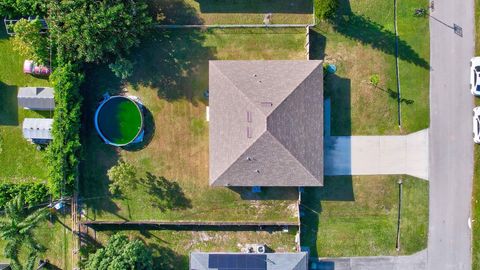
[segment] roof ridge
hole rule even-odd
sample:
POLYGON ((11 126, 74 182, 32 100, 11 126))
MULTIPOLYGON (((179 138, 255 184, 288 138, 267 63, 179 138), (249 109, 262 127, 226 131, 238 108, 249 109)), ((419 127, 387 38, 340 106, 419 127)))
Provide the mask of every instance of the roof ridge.
POLYGON ((305 168, 305 166, 289 151, 274 135, 267 129, 263 135, 262 133, 262 136, 267 133, 274 139, 276 143, 278 143, 281 147, 282 148, 290 155, 291 155, 294 160, 299 164, 300 164, 301 168, 303 168, 310 176, 318 181, 317 177, 314 176, 309 169, 305 168))

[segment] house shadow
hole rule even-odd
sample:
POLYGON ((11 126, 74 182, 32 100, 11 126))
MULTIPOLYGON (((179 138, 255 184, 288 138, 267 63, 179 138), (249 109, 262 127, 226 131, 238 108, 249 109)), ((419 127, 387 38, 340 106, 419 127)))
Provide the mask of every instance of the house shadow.
POLYGON ((242 200, 298 200, 298 187, 261 187, 261 192, 254 192, 252 187, 229 187, 227 188, 239 194, 242 200))
MULTIPOLYGON (((351 9, 350 0, 339 0, 339 6, 337 14, 331 21, 334 30, 345 36, 362 44, 368 45, 375 49, 391 55, 395 56, 396 52, 396 37, 394 32, 373 21, 367 17, 360 15, 354 14, 351 9)), ((424 59, 405 41, 398 37, 398 55, 399 59, 411 63, 426 69, 430 69, 430 64, 424 59)), ((393 1, 392 3, 392 10, 393 8, 393 1)))
POLYGON ((319 251, 317 250, 318 232, 322 225, 322 202, 327 201, 354 201, 355 199, 353 188, 352 177, 350 176, 326 176, 324 180, 324 186, 317 188, 305 188, 305 190, 302 194, 302 200, 300 205, 301 229, 301 246, 309 248, 310 257, 315 258, 319 258, 319 251))
POLYGON ((199 4, 201 13, 283 13, 306 14, 313 14, 313 0, 298 0, 294 1, 288 0, 277 0, 255 1, 222 0, 194 0, 199 4))
POLYGON ((147 245, 153 252, 154 269, 165 270, 188 269, 189 265, 189 259, 187 256, 179 254, 171 249, 167 247, 155 243, 151 243, 147 245))
POLYGON ((82 111, 81 142, 83 146, 82 160, 79 166, 80 175, 79 188, 79 200, 87 206, 94 213, 88 212, 87 219, 96 220, 96 215, 105 212, 112 213, 121 219, 128 220, 124 217, 117 215, 119 208, 111 199, 110 193, 108 189, 109 182, 107 171, 112 167, 118 163, 119 157, 118 149, 113 146, 105 144, 97 133, 94 124, 94 115, 98 106, 103 99, 103 94, 107 92, 112 95, 119 94, 121 87, 121 82, 110 70, 106 65, 97 65, 92 64, 84 66, 85 74, 85 80, 81 88, 83 98, 82 111))
POLYGON ((208 88, 208 66, 209 60, 215 59, 216 52, 214 48, 204 46, 206 36, 205 30, 193 29, 156 29, 142 42, 142 46, 134 51, 130 56, 135 63, 133 73, 129 81, 134 90, 142 86, 149 87, 157 91, 157 95, 161 98, 168 100, 186 99, 195 104, 199 101, 205 102, 204 93, 208 88))
POLYGON ((150 196, 150 202, 154 207, 158 208, 163 211, 170 210, 178 210, 187 209, 192 207, 191 200, 187 197, 178 183, 178 182, 169 180, 162 176, 157 176, 147 171, 145 178, 140 179, 140 183, 146 187, 146 191, 150 196))
POLYGON ((8 85, 0 81, 0 126, 19 126, 18 104, 17 97, 18 90, 16 86, 8 85))

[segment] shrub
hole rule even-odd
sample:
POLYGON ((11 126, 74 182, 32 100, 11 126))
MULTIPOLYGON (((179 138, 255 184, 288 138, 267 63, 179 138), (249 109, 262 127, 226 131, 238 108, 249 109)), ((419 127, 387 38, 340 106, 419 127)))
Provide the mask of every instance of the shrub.
POLYGON ((46 154, 48 162, 49 172, 49 187, 51 192, 54 197, 70 194, 73 191, 75 180, 77 176, 77 168, 79 161, 81 148, 80 137, 81 96, 79 90, 81 84, 83 80, 83 76, 73 64, 68 63, 55 69, 51 76, 51 78, 55 91, 55 100, 54 121, 52 129, 52 135, 53 139, 47 149, 46 154))
POLYGON ((338 0, 314 0, 314 3, 315 15, 318 20, 324 21, 332 18, 335 14, 338 7, 338 0))
POLYGON ((109 63, 109 67, 115 75, 119 78, 123 80, 125 80, 132 75, 133 69, 133 63, 127 59, 123 58, 118 58, 114 63, 110 64, 109 63))
POLYGON ((111 237, 105 247, 97 250, 95 253, 90 255, 86 261, 85 259, 82 263, 83 268, 87 270, 116 270, 131 269, 146 270, 153 269, 153 260, 152 251, 141 241, 137 239, 133 240, 129 240, 125 235, 118 234, 111 237))
POLYGON ((22 183, 18 184, 12 183, 0 183, 0 208, 4 208, 6 204, 18 195, 22 193, 26 206, 32 206, 40 204, 38 203, 43 203, 47 201, 49 196, 49 192, 47 186, 41 183, 22 183))
POLYGON ((124 192, 130 187, 135 187, 136 185, 135 181, 136 175, 136 168, 132 165, 123 161, 119 161, 117 165, 108 170, 107 174, 111 182, 110 181, 109 187, 109 191, 114 195, 118 195, 122 192, 124 192))
POLYGON ((369 79, 370 79, 370 84, 371 84, 375 87, 377 87, 380 81, 379 75, 378 74, 374 74, 372 75, 371 75, 369 79))
POLYGON ((40 32, 42 25, 39 20, 35 20, 29 21, 25 19, 21 19, 15 24, 13 28, 15 35, 13 38, 14 49, 23 56, 36 62, 40 64, 45 64, 47 59, 49 55, 48 46, 48 42, 46 36, 40 34, 40 32))

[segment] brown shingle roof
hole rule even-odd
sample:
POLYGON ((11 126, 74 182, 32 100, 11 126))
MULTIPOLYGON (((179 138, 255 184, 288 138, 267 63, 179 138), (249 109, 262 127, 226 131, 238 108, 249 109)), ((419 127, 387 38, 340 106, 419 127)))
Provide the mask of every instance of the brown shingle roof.
POLYGON ((210 115, 210 184, 216 186, 321 186, 323 182, 323 78, 322 61, 210 61, 209 89, 210 115))

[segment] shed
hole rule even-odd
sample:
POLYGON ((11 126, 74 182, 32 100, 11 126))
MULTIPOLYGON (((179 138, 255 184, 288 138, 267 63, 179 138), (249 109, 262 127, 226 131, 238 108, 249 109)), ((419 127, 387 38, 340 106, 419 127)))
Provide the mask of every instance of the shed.
POLYGON ((23 125, 22 129, 24 138, 35 143, 45 143, 51 140, 52 138, 51 132, 53 123, 53 119, 35 118, 24 118, 23 125))
POLYGON ((55 106, 54 99, 54 92, 53 88, 45 87, 20 87, 17 96, 18 101, 18 105, 27 109, 36 110, 47 110, 45 111, 53 110, 55 106))

